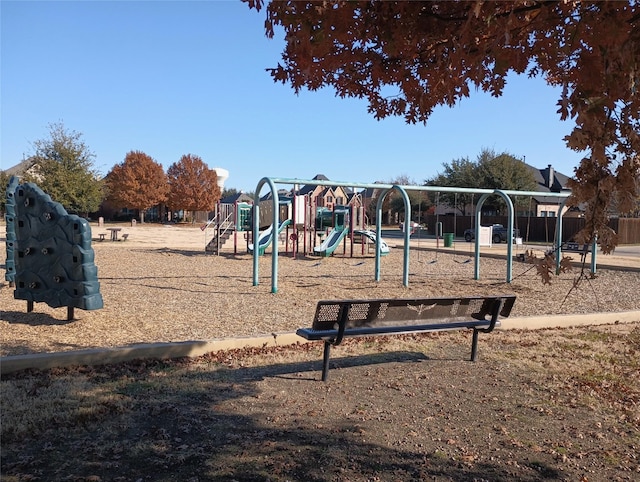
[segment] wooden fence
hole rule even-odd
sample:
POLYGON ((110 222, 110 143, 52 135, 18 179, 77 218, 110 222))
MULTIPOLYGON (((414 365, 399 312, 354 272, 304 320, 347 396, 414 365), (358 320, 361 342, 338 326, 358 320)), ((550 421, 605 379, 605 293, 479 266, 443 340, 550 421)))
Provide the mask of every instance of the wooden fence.
MULTIPOLYGON (((553 243, 555 239, 557 217, 515 217, 513 227, 519 229, 520 235, 524 241, 553 243)), ((640 218, 616 218, 610 220, 609 226, 617 232, 619 237, 619 244, 640 244, 640 218)), ((465 230, 474 227, 475 219, 471 216, 440 215, 437 220, 443 224, 443 233, 455 233, 455 237, 462 237, 465 230)), ((562 241, 569 241, 584 225, 584 218, 567 217, 563 219, 563 228, 562 241)), ((482 225, 501 224, 507 226, 507 219, 503 216, 482 216, 482 225)), ((423 216, 427 226, 428 234, 435 235, 436 215, 423 216)))

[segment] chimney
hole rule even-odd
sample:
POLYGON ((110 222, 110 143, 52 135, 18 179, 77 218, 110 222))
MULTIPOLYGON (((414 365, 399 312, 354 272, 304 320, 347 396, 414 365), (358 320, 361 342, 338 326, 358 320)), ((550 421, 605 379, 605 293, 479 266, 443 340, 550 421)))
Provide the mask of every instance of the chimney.
POLYGON ((553 186, 555 177, 554 172, 554 170, 551 164, 549 164, 547 170, 547 186, 550 190, 553 186))

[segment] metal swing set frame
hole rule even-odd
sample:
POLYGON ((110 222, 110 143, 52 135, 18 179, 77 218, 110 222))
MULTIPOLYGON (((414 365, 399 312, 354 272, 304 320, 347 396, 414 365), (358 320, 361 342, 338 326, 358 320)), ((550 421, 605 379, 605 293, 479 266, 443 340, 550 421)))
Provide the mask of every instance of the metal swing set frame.
MULTIPOLYGON (((254 239, 258 239, 259 204, 261 188, 266 184, 270 187, 274 204, 273 215, 273 225, 279 225, 277 204, 278 198, 276 184, 341 186, 357 188, 370 188, 382 190, 377 202, 376 211, 376 219, 382 219, 382 206, 387 195, 393 190, 397 190, 402 196, 405 210, 405 219, 411 211, 409 198, 406 191, 423 191, 480 194, 480 198, 475 208, 475 230, 479 232, 482 206, 489 196, 497 195, 503 198, 507 206, 508 214, 507 230, 513 234, 514 210, 513 204, 509 196, 528 196, 561 198, 559 213, 557 217, 556 242, 557 255, 556 260, 556 272, 559 272, 561 255, 562 211, 571 193, 567 192, 554 193, 508 190, 426 186, 409 186, 392 184, 359 183, 322 180, 311 180, 284 178, 273 178, 265 177, 258 182, 254 196, 255 200, 253 214, 253 231, 254 239)), ((409 286, 409 268, 410 230, 404 231, 403 286, 409 286)), ((380 249, 381 231, 381 224, 376 223, 376 248, 374 281, 380 281, 381 273, 380 249)), ((507 253, 506 282, 511 283, 513 276, 512 272, 513 256, 513 235, 507 239, 507 253)), ((278 265, 278 249, 275 245, 272 260, 271 293, 277 293, 278 265)), ((479 236, 475 236, 474 279, 479 280, 480 276, 479 236)), ((259 257, 256 249, 254 250, 253 263, 253 285, 257 286, 259 282, 259 257)), ((595 252, 592 256, 592 271, 595 272, 595 252)))

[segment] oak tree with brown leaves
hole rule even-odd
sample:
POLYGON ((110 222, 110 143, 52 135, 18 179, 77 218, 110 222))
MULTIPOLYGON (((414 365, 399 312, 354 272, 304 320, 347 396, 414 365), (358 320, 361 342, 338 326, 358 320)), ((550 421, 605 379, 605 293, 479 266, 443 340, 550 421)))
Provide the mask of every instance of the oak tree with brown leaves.
POLYGON ((109 193, 107 199, 109 203, 118 208, 128 208, 140 210, 140 221, 144 224, 144 211, 156 205, 166 201, 169 190, 169 185, 162 166, 151 157, 143 152, 139 151, 131 151, 125 157, 123 162, 115 165, 106 177, 106 181, 109 193))
POLYGON ((212 211, 221 195, 216 171, 208 168, 199 156, 188 154, 182 156, 180 160, 168 167, 167 174, 170 190, 168 202, 169 206, 172 210, 205 211, 212 211))
MULTIPOLYGON (((620 211, 631 209, 639 195, 636 180, 640 167, 640 3, 636 1, 541 1, 525 0, 494 2, 475 0, 463 1, 395 2, 377 1, 271 1, 266 7, 266 35, 273 38, 278 26, 284 30, 286 44, 281 63, 269 70, 274 80, 291 85, 297 93, 304 88, 315 90, 330 85, 340 97, 367 98, 369 111, 379 120, 388 116, 403 116, 408 123, 425 122, 438 104, 452 106, 476 88, 500 97, 509 72, 544 77, 548 84, 563 88, 557 104, 560 119, 573 119, 576 128, 564 138, 569 148, 586 153, 570 184, 572 191, 571 205, 586 204, 586 225, 576 240, 589 243, 596 235, 603 251, 610 252, 617 243, 617 236, 607 225, 607 208, 611 199, 616 197, 620 211)), ((243 0, 259 11, 264 5, 262 0, 243 0)))

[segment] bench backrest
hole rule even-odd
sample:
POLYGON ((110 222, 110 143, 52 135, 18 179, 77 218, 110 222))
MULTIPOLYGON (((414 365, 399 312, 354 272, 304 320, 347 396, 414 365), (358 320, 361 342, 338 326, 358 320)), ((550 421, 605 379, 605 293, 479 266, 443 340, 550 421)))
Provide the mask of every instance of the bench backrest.
POLYGON ((582 244, 574 242, 567 242, 563 244, 562 244, 561 248, 563 251, 580 252, 590 252, 593 245, 589 244, 582 244))
POLYGON ((495 296, 454 297, 438 298, 404 299, 335 300, 324 300, 318 302, 313 323, 313 330, 328 330, 335 329, 337 323, 346 317, 345 328, 352 328, 372 326, 391 326, 421 324, 425 324, 431 321, 446 322, 477 320, 485 320, 493 314, 497 302, 502 301, 502 305, 499 313, 499 317, 508 317, 516 299, 515 295, 501 295, 495 296))

